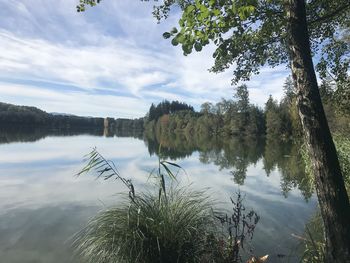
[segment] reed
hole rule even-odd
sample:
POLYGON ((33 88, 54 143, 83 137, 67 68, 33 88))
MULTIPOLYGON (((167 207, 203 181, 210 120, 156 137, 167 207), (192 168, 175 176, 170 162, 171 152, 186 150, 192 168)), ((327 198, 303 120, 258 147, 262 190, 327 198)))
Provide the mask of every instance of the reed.
POLYGON ((218 226, 213 215, 212 207, 213 202, 204 191, 193 191, 188 188, 173 188, 168 191, 167 200, 159 197, 157 192, 149 193, 143 193, 135 195, 131 203, 128 197, 119 205, 101 213, 89 222, 85 228, 78 233, 74 242, 76 248, 84 258, 93 263, 128 262, 132 263, 171 262, 200 262, 204 254, 208 253, 208 237, 215 235, 218 226))

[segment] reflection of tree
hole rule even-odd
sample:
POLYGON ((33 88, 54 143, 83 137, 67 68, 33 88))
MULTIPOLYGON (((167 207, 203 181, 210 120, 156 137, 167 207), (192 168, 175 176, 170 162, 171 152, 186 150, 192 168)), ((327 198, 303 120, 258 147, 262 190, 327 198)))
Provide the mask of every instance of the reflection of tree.
MULTIPOLYGON (((282 192, 286 197, 291 188, 298 188, 302 193, 306 199, 310 198, 313 192, 313 188, 310 177, 304 174, 305 168, 300 156, 298 143, 283 142, 269 138, 266 141, 255 137, 231 137, 209 136, 203 134, 177 133, 165 133, 161 135, 156 133, 147 133, 143 134, 134 130, 123 130, 118 132, 108 131, 108 136, 129 137, 144 139, 146 147, 151 155, 158 154, 161 144, 161 153, 163 158, 168 158, 174 160, 191 156, 195 152, 199 152, 199 162, 207 164, 214 164, 221 170, 229 170, 233 180, 236 184, 243 185, 245 180, 248 166, 257 163, 262 157, 264 169, 268 176, 274 169, 278 169, 281 174, 281 186, 282 192)), ((0 129, 0 143, 36 141, 49 136, 69 136, 82 134, 86 134, 98 136, 103 136, 104 132, 103 128, 99 129, 74 129, 70 128, 54 129, 27 127, 14 127, 12 128, 0 129)))
POLYGON ((71 136, 75 135, 86 134, 98 136, 102 136, 104 131, 102 127, 98 129, 84 128, 66 128, 56 129, 40 127, 24 126, 10 126, 12 127, 0 128, 0 144, 6 143, 19 142, 33 142, 44 138, 50 136, 71 136))
POLYGON ((161 135, 146 136, 146 142, 150 154, 158 154, 160 143, 162 156, 174 160, 191 156, 193 152, 199 151, 199 161, 206 164, 215 164, 221 170, 229 170, 233 180, 236 184, 243 185, 245 180, 248 166, 257 163, 262 157, 265 172, 268 176, 273 170, 278 169, 281 175, 281 187, 283 195, 286 196, 291 189, 298 188, 302 193, 306 199, 310 198, 313 192, 313 188, 310 179, 305 173, 305 168, 299 152, 300 145, 296 143, 270 139, 265 140, 254 137, 220 137, 200 135, 190 135, 182 133, 168 133, 161 135))
POLYGON ((64 136, 87 135, 99 136, 112 137, 116 136, 119 137, 132 137, 140 139, 143 139, 143 132, 135 129, 131 130, 116 130, 104 128, 103 126, 89 127, 65 127, 57 128, 47 127, 23 126, 13 125, 5 128, 0 128, 0 144, 6 143, 19 142, 32 142, 51 136, 64 136))
POLYGON ((268 176, 276 168, 280 171, 281 175, 281 185, 282 193, 286 196, 291 189, 297 187, 302 193, 305 198, 308 199, 310 198, 313 192, 313 187, 310 178, 305 173, 305 168, 301 158, 300 151, 300 142, 284 142, 277 140, 267 139, 265 148, 264 157, 263 164, 264 162, 264 168, 268 176))
POLYGON ((244 165, 244 166, 236 168, 237 169, 230 172, 233 177, 233 181, 237 184, 239 185, 243 185, 246 177, 247 168, 248 167, 244 165))
POLYGON ((163 134, 162 136, 155 134, 147 134, 145 138, 145 143, 148 149, 150 155, 158 154, 160 149, 163 158, 168 158, 174 160, 191 156, 193 152, 199 150, 197 146, 193 141, 188 139, 184 134, 176 134, 163 134))
POLYGON ((237 137, 231 138, 207 136, 203 135, 188 135, 174 133, 161 136, 153 136, 153 138, 147 138, 147 143, 150 154, 157 154, 161 142, 161 153, 163 157, 173 159, 184 158, 191 155, 195 151, 199 152, 199 161, 206 164, 212 163, 220 168, 220 170, 225 169, 230 170, 234 181, 238 184, 243 185, 246 177, 247 167, 251 164, 256 164, 263 154, 264 146, 264 142, 254 137, 237 137))

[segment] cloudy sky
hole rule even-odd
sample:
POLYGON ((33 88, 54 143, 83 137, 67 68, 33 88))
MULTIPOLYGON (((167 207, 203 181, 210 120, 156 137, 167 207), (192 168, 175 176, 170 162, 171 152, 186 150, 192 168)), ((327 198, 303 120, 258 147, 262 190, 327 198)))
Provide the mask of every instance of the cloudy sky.
MULTIPOLYGON (((184 57, 180 48, 172 46, 169 41, 162 38, 162 33, 176 25, 178 14, 174 13, 168 20, 158 24, 151 14, 153 3, 136 0, 104 0, 99 6, 78 14, 75 7, 79 0, 0 0, 0 101, 14 104, 35 106, 49 112, 61 112, 87 116, 138 117, 143 116, 152 102, 156 103, 164 99, 184 101, 193 105, 198 109, 200 104, 206 101, 216 102, 223 98, 232 98, 233 90, 231 83, 232 70, 219 74, 209 73, 208 69, 213 64, 212 53, 214 49, 210 46, 197 53, 184 57)), ((284 66, 272 69, 264 67, 260 75, 253 77, 248 84, 252 103, 262 106, 271 93, 276 99, 281 97, 283 83, 288 73, 284 66)))

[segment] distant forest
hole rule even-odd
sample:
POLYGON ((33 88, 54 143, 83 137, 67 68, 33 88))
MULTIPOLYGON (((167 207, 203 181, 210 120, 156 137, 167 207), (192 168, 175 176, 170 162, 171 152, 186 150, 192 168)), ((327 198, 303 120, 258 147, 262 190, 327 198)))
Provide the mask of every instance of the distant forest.
MULTIPOLYGON (((156 133, 157 137, 174 133, 184 133, 188 135, 215 136, 265 136, 282 139, 295 138, 301 136, 301 126, 295 103, 296 97, 292 80, 288 76, 283 87, 285 96, 279 101, 275 100, 271 95, 263 108, 250 103, 248 88, 245 84, 234 88, 232 99, 223 99, 215 104, 208 102, 202 104, 199 111, 195 111, 192 106, 183 102, 165 100, 157 104, 152 104, 145 116, 137 119, 117 118, 99 118, 68 115, 51 114, 34 107, 20 106, 0 102, 0 124, 2 128, 17 126, 26 127, 48 127, 58 129, 107 129, 112 134, 118 133, 126 136, 131 132, 138 136, 141 132, 145 131, 147 136, 156 133)), ((339 96, 337 87, 329 80, 325 80, 320 86, 320 91, 329 124, 332 132, 345 133, 350 131, 350 104, 344 102, 344 96, 339 96)))
POLYGON ((59 129, 70 129, 79 130, 83 129, 92 130, 98 129, 103 131, 104 128, 112 129, 117 131, 126 130, 143 130, 143 118, 133 120, 129 119, 98 118, 94 117, 86 117, 63 114, 54 114, 48 113, 35 107, 23 106, 14 105, 0 102, 0 124, 2 129, 17 127, 25 128, 36 127, 59 129))
POLYGON ((97 126, 103 127, 104 119, 102 118, 91 118, 68 115, 51 114, 39 109, 34 107, 24 106, 19 106, 0 102, 0 123, 2 127, 11 126, 26 126, 24 127, 33 126, 46 126, 54 128, 86 127, 97 126))

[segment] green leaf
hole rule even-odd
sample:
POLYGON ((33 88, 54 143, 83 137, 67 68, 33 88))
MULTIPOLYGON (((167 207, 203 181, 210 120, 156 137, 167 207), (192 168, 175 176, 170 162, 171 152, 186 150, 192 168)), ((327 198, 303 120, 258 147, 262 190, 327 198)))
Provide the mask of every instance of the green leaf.
POLYGON ((179 44, 178 39, 177 37, 174 37, 171 42, 171 43, 173 46, 177 46, 179 44))
POLYGON ((181 166, 175 163, 167 161, 162 161, 162 162, 176 167, 180 169, 183 169, 181 166))
POLYGON ((197 8, 193 5, 189 5, 189 7, 188 5, 185 11, 186 14, 190 13, 197 8))
POLYGON ((166 40, 167 39, 171 37, 171 33, 167 32, 165 32, 164 34, 163 32, 163 36, 166 40))
POLYGON ((178 31, 176 27, 174 27, 170 32, 171 34, 175 34, 179 32, 178 31))
POLYGON ((215 9, 213 11, 213 15, 215 16, 219 16, 221 12, 219 11, 221 10, 215 9))
POLYGON ((177 181, 176 178, 169 168, 162 162, 161 163, 162 167, 163 166, 167 173, 170 178, 176 181, 177 181))
POLYGON ((196 42, 194 46, 195 50, 198 52, 200 52, 202 49, 202 44, 200 42, 196 42))

